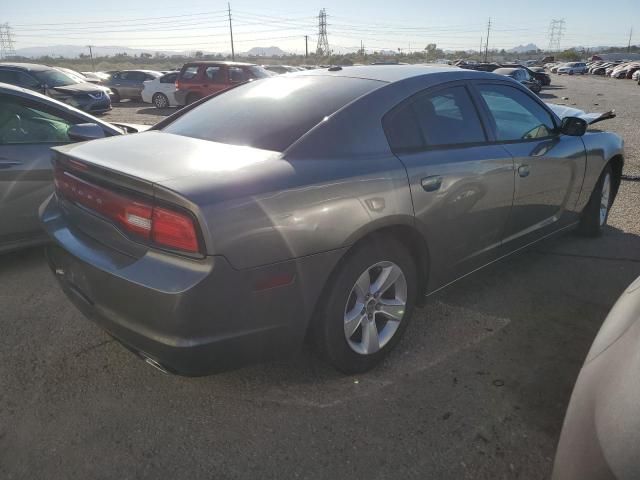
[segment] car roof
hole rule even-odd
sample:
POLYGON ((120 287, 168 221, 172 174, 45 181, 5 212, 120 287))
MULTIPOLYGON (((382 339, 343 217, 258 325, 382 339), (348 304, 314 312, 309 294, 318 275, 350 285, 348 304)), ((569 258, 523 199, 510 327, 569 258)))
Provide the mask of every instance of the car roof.
POLYGON ((0 62, 0 67, 5 67, 21 69, 29 71, 44 71, 53 69, 53 67, 47 65, 27 63, 9 62, 0 62))
POLYGON ((366 65, 359 66, 331 67, 327 69, 319 69, 296 72, 289 75, 297 76, 326 75, 367 79, 391 83, 427 75, 439 74, 439 76, 446 76, 451 75, 451 80, 462 79, 483 78, 487 78, 488 72, 463 69, 453 66, 440 65, 436 66, 430 65, 366 65))
POLYGON ((525 70, 524 68, 520 67, 502 67, 495 70, 494 69, 494 73, 499 71, 504 72, 512 73, 518 70, 525 70))
POLYGON ((223 61, 208 61, 210 60, 202 61, 196 60, 194 61, 186 62, 186 65, 216 65, 239 66, 257 66, 256 64, 243 62, 223 61))

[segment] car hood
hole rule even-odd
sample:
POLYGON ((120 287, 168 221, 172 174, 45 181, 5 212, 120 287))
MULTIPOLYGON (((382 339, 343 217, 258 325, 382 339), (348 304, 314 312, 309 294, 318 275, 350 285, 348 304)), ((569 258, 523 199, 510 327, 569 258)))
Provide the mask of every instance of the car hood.
POLYGON ((105 88, 89 83, 79 83, 77 84, 68 85, 66 86, 52 87, 48 90, 51 90, 57 92, 69 94, 84 93, 93 93, 98 92, 105 91, 105 88))
POLYGON ((223 182, 238 176, 251 176, 251 172, 267 163, 280 159, 281 153, 248 147, 230 145, 156 131, 150 131, 133 135, 125 135, 56 147, 55 150, 69 157, 154 184, 162 184, 176 179, 196 177, 195 183, 207 178, 223 182))
POLYGON ((563 105, 553 104, 547 104, 561 120, 566 117, 578 117, 584 119, 590 125, 601 121, 613 118, 616 116, 615 110, 611 110, 603 113, 587 113, 581 110, 563 105))

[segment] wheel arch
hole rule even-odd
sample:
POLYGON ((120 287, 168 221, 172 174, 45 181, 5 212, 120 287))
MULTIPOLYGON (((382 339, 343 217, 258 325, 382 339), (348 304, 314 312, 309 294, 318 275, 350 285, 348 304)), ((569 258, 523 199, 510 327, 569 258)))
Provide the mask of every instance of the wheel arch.
POLYGON ((621 183, 624 164, 624 159, 622 154, 616 154, 609 160, 607 164, 611 166, 612 171, 613 175, 613 183, 612 187, 614 198, 616 197, 621 183))
POLYGON ((404 222, 399 222, 392 224, 375 225, 375 227, 359 231, 360 235, 352 237, 353 242, 333 266, 313 306, 311 318, 307 327, 307 339, 313 334, 314 327, 317 323, 320 302, 328 293, 328 289, 338 271, 353 252, 361 245, 370 241, 378 241, 391 238, 401 243, 416 261, 418 281, 416 306, 424 306, 428 284, 430 257, 430 252, 426 241, 414 225, 404 222))

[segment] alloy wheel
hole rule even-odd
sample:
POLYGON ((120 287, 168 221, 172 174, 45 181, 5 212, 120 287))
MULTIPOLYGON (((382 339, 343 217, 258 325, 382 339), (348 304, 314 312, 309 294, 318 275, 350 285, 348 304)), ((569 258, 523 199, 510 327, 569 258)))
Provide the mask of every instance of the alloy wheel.
POLYGON ((401 268, 393 262, 383 261, 370 266, 360 275, 351 291, 345 307, 344 318, 344 335, 351 349, 357 353, 364 355, 374 354, 380 350, 389 342, 396 332, 404 316, 407 302, 407 280, 401 268))

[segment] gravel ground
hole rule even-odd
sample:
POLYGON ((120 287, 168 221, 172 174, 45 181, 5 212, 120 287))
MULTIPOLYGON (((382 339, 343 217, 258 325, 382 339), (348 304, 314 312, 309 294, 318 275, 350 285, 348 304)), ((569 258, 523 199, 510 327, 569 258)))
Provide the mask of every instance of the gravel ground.
MULTIPOLYGON (((293 358, 199 379, 165 376, 143 363, 81 316, 62 295, 38 248, 3 256, 0 269, 0 479, 213 478, 331 478, 548 479, 567 402, 582 361, 602 321, 621 292, 640 272, 640 182, 624 182, 603 237, 590 240, 570 234, 543 242, 527 252, 494 265, 431 297, 426 307, 416 312, 400 346, 380 368, 362 376, 346 377, 335 373, 305 348, 293 358)), ((560 88, 546 91, 584 109, 604 98, 621 114, 606 126, 624 135, 628 145, 638 141, 630 125, 634 114, 636 136, 640 102, 631 82, 578 77, 559 79, 560 88)), ((123 121, 152 123, 158 119, 151 108, 124 104, 106 117, 123 121)), ((632 169, 640 163, 636 144, 627 157, 632 169)))

